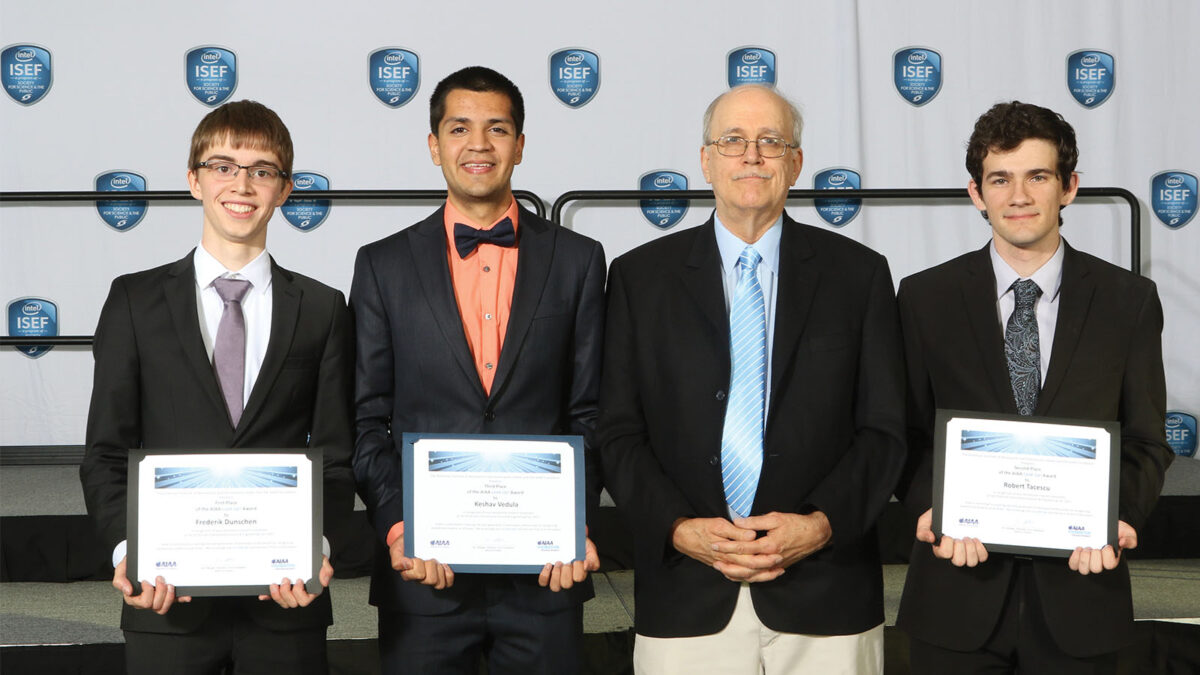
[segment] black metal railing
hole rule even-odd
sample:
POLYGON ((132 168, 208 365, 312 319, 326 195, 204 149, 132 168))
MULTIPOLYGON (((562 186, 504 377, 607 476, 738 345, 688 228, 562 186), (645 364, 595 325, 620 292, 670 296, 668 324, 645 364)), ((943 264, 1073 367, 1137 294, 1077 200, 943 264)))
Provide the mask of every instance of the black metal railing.
MULTIPOLYGON (((11 191, 0 193, 0 202, 24 202, 35 203, 111 201, 187 201, 195 199, 189 191, 150 191, 134 192, 112 191, 101 192, 93 191, 11 191)), ((309 200, 319 199, 357 201, 441 201, 446 199, 447 190, 313 190, 309 191, 293 191, 291 198, 309 200)), ((525 190, 513 190, 514 196, 528 205, 541 217, 545 217, 545 206, 543 200, 535 193, 525 190)))
MULTIPOLYGON (((956 188, 935 189, 790 190, 788 199, 799 200, 827 199, 910 200, 957 200, 969 197, 965 189, 956 188)), ((0 192, 0 202, 82 202, 119 200, 182 201, 194 199, 188 191, 148 191, 133 193, 111 192, 0 192)), ((562 225, 562 214, 567 204, 580 201, 624 201, 648 199, 682 199, 713 200, 713 193, 708 190, 664 191, 621 190, 573 190, 556 198, 551 210, 551 220, 562 225)), ((330 190, 305 192, 295 196, 307 199, 331 199, 359 201, 433 201, 446 199, 445 190, 330 190)), ((0 464, 74 464, 79 462, 83 453, 82 446, 0 446, 0 464)), ((1116 198, 1124 200, 1130 208, 1131 271, 1141 274, 1141 241, 1140 206, 1135 196, 1124 188, 1079 188, 1077 198, 1116 198)), ((0 337, 0 347, 17 346, 91 346, 93 335, 49 337, 0 337)), ((545 217, 544 203, 536 194, 528 191, 513 191, 516 197, 532 206, 539 216, 545 217)))
MULTIPOLYGON (((886 188, 882 189, 840 190, 789 190, 788 200, 843 199, 888 200, 944 200, 969 198, 966 188, 886 188)), ((573 190, 560 195, 555 201, 551 209, 551 220, 562 225, 562 215, 567 204, 580 201, 622 201, 652 199, 684 199, 713 200, 712 190, 573 190)), ((1124 188, 1106 187, 1079 188, 1077 198, 1087 199, 1100 198, 1116 198, 1124 200, 1130 206, 1130 244, 1131 260, 1130 269, 1137 274, 1141 274, 1141 220, 1140 205, 1135 195, 1124 188)))

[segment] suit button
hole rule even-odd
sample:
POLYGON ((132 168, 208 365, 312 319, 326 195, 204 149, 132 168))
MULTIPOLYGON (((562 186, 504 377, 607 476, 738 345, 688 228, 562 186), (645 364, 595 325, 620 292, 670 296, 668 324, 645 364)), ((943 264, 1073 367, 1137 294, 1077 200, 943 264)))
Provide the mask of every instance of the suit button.
POLYGON ((484 420, 488 422, 494 421, 495 417, 495 413, 490 410, 484 411, 484 420))
POLYGON ((718 454, 711 456, 709 461, 711 465, 716 466, 720 465, 720 458, 718 454))
POLYGON ((723 390, 718 390, 715 395, 716 401, 722 401, 726 399, 726 392, 723 390))

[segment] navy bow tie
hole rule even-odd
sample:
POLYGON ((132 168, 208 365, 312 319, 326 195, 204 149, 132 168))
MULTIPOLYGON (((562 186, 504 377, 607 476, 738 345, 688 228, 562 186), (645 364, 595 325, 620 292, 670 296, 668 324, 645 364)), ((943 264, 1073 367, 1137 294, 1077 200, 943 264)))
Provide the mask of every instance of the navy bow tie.
POLYGON ((461 258, 465 258, 482 243, 489 243, 504 247, 513 247, 516 243, 515 229, 511 219, 506 217, 500 221, 491 229, 477 229, 463 223, 455 223, 454 228, 455 247, 461 258))

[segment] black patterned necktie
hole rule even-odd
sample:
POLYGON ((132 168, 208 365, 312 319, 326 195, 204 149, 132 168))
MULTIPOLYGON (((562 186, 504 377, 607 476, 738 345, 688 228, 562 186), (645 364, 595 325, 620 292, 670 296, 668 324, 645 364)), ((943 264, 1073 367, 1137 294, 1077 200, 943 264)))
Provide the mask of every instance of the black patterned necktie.
POLYGON ((1035 304, 1042 291, 1035 282, 1029 279, 1015 281, 1012 286, 1016 300, 1015 308, 1008 320, 1005 333, 1005 350, 1012 388, 1018 411, 1021 415, 1032 415, 1036 407, 1041 385, 1040 360, 1040 346, 1035 304))

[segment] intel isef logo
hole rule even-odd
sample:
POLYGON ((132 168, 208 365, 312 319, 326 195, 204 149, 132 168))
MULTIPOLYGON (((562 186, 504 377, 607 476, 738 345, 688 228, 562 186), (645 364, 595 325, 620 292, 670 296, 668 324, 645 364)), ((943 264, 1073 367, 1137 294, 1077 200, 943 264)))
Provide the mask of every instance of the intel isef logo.
POLYGON ((321 225, 328 216, 331 206, 331 200, 325 199, 299 199, 294 196, 300 191, 329 190, 329 181, 326 176, 312 172, 295 172, 293 176, 293 189, 292 196, 282 205, 281 210, 287 222, 297 229, 303 232, 311 231, 321 225))
POLYGON ((760 47, 741 47, 730 52, 727 56, 727 81, 730 88, 746 84, 758 84, 772 86, 776 85, 776 58, 773 51, 760 47))
MULTIPOLYGON (((30 297, 14 300, 8 304, 8 333, 10 337, 53 337, 58 335, 57 307, 54 302, 41 298, 30 297)), ((32 346, 24 345, 15 348, 30 358, 38 358, 51 350, 52 346, 32 346)))
POLYGON ((1197 176, 1181 171, 1164 171, 1153 176, 1151 180, 1151 208, 1155 215, 1169 228, 1176 229, 1183 227, 1195 216, 1197 209, 1197 176))
MULTIPOLYGON (((105 200, 96 202, 96 207, 100 217, 106 225, 119 232, 127 231, 141 222, 147 210, 148 201, 143 200, 105 200)), ((95 180, 95 190, 99 192, 144 192, 146 188, 146 179, 139 174, 127 171, 111 171, 98 175, 95 180)))
POLYGON ((1165 428, 1167 443, 1177 455, 1185 457, 1194 457, 1197 449, 1197 421, 1195 416, 1181 412, 1167 412, 1165 428))
MULTIPOLYGON (((819 216, 830 225, 837 227, 844 226, 856 217, 861 208, 861 199, 815 199, 814 204, 819 216)), ((847 168, 831 168, 819 172, 814 176, 813 187, 817 190, 855 190, 861 188, 861 177, 859 173, 847 168)))
POLYGON ((1112 55, 1099 50, 1082 50, 1071 53, 1067 59, 1067 84, 1070 92, 1077 102, 1087 108, 1093 108, 1105 102, 1111 94, 1115 85, 1114 59, 1112 55))
POLYGON ((577 48, 568 48, 552 53, 549 58, 549 77, 551 90, 561 102, 572 108, 579 108, 591 101, 598 91, 600 84, 600 73, 599 58, 594 52, 577 48))
POLYGON ((49 90, 52 84, 51 54, 46 48, 30 44, 15 44, 4 48, 0 54, 1 80, 5 91, 13 100, 22 105, 31 105, 42 99, 49 90))
POLYGON ((893 77, 896 90, 906 101, 915 106, 922 106, 930 102, 940 91, 943 79, 941 53, 931 49, 922 47, 909 47, 896 51, 893 58, 893 77))
POLYGON ((396 47, 384 47, 371 53, 368 60, 369 74, 369 84, 372 92, 379 101, 392 108, 398 108, 410 101, 419 89, 420 81, 419 56, 414 52, 396 47))
MULTIPOLYGON (((685 199, 645 199, 640 201, 640 206, 643 216, 653 225, 662 229, 668 229, 679 223, 688 210, 689 201, 685 199)), ((639 178, 639 189, 659 191, 688 190, 688 180, 686 176, 676 171, 662 170, 649 172, 639 178)))
POLYGON ((185 58, 186 66, 186 79, 189 92, 201 103, 210 107, 216 107, 227 101, 237 87, 237 76, 236 55, 230 50, 216 46, 201 46, 188 51, 185 58))

